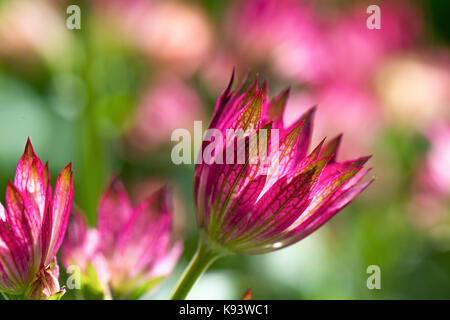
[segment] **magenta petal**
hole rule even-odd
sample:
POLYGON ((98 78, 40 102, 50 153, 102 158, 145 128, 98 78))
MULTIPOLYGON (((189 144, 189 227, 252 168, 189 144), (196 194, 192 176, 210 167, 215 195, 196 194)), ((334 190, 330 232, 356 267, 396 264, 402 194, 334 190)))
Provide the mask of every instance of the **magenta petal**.
POLYGON ((10 228, 4 221, 0 221, 0 275, 2 280, 0 286, 18 289, 22 288, 26 283, 29 276, 28 267, 30 259, 30 254, 29 249, 24 242, 21 242, 19 238, 17 238, 10 228))
POLYGON ((274 122, 278 121, 282 122, 283 118, 282 120, 283 115, 287 102, 290 93, 290 89, 287 89, 273 99, 272 100, 265 110, 267 113, 263 113, 263 117, 265 114, 267 118, 267 122, 274 121, 274 122))
POLYGON ((22 191, 30 200, 39 213, 39 220, 42 221, 46 207, 47 207, 50 200, 47 196, 48 188, 47 190, 48 182, 45 178, 47 175, 46 170, 49 170, 43 166, 41 162, 34 159, 29 169, 27 181, 25 190, 22 191))
POLYGON ((301 130, 298 142, 297 157, 297 163, 301 161, 307 154, 311 139, 312 131, 312 125, 314 116, 316 111, 316 107, 313 107, 302 116, 300 120, 302 124, 301 126, 301 130))
POLYGON ((251 235, 251 238, 260 238, 269 237, 273 232, 277 233, 279 229, 289 225, 298 217, 298 213, 302 212, 311 201, 310 194, 316 183, 323 168, 328 160, 325 158, 317 161, 300 172, 288 183, 283 177, 257 201, 253 208, 246 208, 252 213, 246 229, 242 236, 251 235))
POLYGON ((31 203, 27 197, 22 195, 22 194, 13 184, 9 183, 6 192, 7 216, 7 222, 17 239, 26 246, 30 255, 33 254, 32 249, 37 242, 40 235, 41 225, 39 214, 36 209, 31 203))
POLYGON ((309 235, 310 234, 320 227, 346 206, 374 181, 373 179, 371 180, 359 185, 353 186, 330 201, 325 205, 323 205, 319 212, 309 221, 305 221, 305 223, 293 230, 290 234, 292 236, 285 245, 289 245, 290 243, 294 243, 309 235))
POLYGON ((132 213, 132 208, 127 194, 123 185, 116 177, 111 183, 105 194, 101 198, 99 206, 98 228, 101 238, 102 246, 103 250, 107 256, 113 253, 116 242, 120 232, 123 227, 130 218, 132 213))
POLYGON ((149 277, 166 277, 170 275, 175 267, 183 251, 183 246, 182 242, 176 242, 172 247, 169 252, 160 258, 153 267, 149 273, 149 277))
POLYGON ((27 183, 30 172, 31 167, 34 161, 38 167, 43 167, 41 161, 35 153, 29 138, 26 144, 25 150, 18 164, 16 169, 16 173, 14 181, 14 185, 16 186, 18 190, 22 191, 22 192, 26 190, 27 183))
POLYGON ((63 240, 66 230, 73 200, 73 182, 72 167, 70 163, 61 173, 57 180, 51 207, 51 236, 44 265, 48 265, 56 254, 63 240))
POLYGON ((115 254, 114 265, 119 266, 121 271, 127 274, 128 279, 140 275, 138 274, 148 273, 160 260, 165 258, 170 248, 171 236, 171 219, 168 202, 168 195, 166 189, 162 189, 155 193, 135 209, 129 221, 124 227, 119 237, 115 254))
POLYGON ((85 256, 84 252, 81 253, 84 256, 77 258, 79 251, 83 251, 83 247, 86 243, 88 230, 87 229, 87 223, 85 218, 81 212, 77 208, 72 208, 66 233, 61 251, 61 258, 63 265, 67 267, 70 265, 75 263, 81 267, 85 267, 85 263, 80 263, 79 259, 80 260, 85 260, 84 257, 85 256))
POLYGON ((339 147, 341 143, 342 138, 342 134, 340 134, 334 138, 326 144, 320 152, 320 155, 323 157, 328 156, 332 156, 329 162, 330 163, 334 163, 336 160, 338 152, 339 147))

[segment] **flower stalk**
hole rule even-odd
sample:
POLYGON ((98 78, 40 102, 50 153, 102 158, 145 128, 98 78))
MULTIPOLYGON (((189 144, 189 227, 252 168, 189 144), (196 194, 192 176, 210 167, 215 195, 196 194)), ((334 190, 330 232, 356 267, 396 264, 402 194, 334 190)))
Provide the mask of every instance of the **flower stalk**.
POLYGON ((199 238, 198 246, 196 252, 180 279, 170 299, 173 300, 184 300, 187 296, 194 285, 204 272, 209 268, 211 264, 219 258, 233 253, 227 251, 220 247, 215 245, 208 240, 202 234, 199 238))

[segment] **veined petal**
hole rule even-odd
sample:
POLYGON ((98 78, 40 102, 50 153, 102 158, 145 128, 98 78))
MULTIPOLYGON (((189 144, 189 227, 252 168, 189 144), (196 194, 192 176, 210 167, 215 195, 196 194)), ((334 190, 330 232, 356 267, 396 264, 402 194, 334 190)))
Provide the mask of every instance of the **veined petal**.
POLYGON ((73 181, 72 166, 70 163, 61 173, 56 182, 55 191, 50 209, 51 213, 51 236, 48 247, 44 266, 48 265, 53 260, 63 240, 67 226, 73 200, 73 181))
POLYGON ((241 208, 248 211, 250 218, 245 229, 233 242, 238 242, 244 239, 260 239, 270 236, 273 232, 278 233, 278 229, 282 228, 286 225, 290 225, 309 204, 311 200, 310 194, 319 178, 321 172, 329 159, 323 158, 310 165, 299 172, 288 182, 286 178, 282 178, 275 183, 271 189, 267 192, 250 208, 241 208))
POLYGON ((268 122, 272 121, 276 123, 280 123, 280 125, 276 127, 281 127, 283 122, 283 115, 287 102, 290 93, 290 89, 288 88, 276 97, 272 99, 263 112, 263 118, 268 122))
POLYGON ((35 153, 31 144, 30 139, 28 139, 25 148, 25 150, 17 166, 15 175, 14 184, 18 190, 22 191, 22 192, 26 190, 27 183, 30 172, 31 167, 34 161, 39 167, 42 167, 42 163, 35 153))
POLYGON ((317 209, 329 199, 347 182, 361 170, 361 168, 355 168, 343 173, 336 177, 333 181, 329 182, 326 186, 322 186, 322 188, 314 193, 314 196, 311 202, 304 212, 302 213, 298 219, 289 226, 288 230, 293 230, 301 224, 312 215, 317 213, 317 209))
POLYGON ((0 286, 16 290, 20 290, 24 288, 29 276, 28 265, 30 259, 30 255, 24 243, 19 241, 5 221, 0 221, 0 286))
POLYGON ((47 198, 48 186, 48 181, 45 181, 45 176, 48 180, 48 173, 46 172, 47 168, 43 166, 41 162, 34 159, 29 169, 27 181, 25 190, 23 191, 27 196, 35 207, 39 214, 38 218, 40 223, 43 219, 44 213, 47 206, 47 202, 51 199, 47 198))
POLYGON ((370 156, 366 156, 353 160, 346 161, 341 163, 333 162, 335 163, 329 163, 325 168, 320 178, 318 188, 321 188, 322 186, 327 184, 341 174, 349 170, 362 167, 370 158, 370 156))
POLYGON ((284 236, 286 240, 284 246, 294 243, 304 238, 313 232, 324 224, 345 207, 365 189, 375 180, 372 179, 368 181, 359 185, 354 185, 338 195, 322 206, 320 210, 311 220, 307 221, 303 224, 295 229, 288 235, 284 236))
POLYGON ((323 157, 328 156, 332 156, 329 162, 330 163, 334 163, 336 160, 338 152, 339 147, 341 143, 342 138, 342 134, 340 134, 334 138, 326 144, 322 150, 320 151, 320 155, 323 157))
POLYGON ((39 214, 26 196, 23 196, 22 194, 13 184, 9 183, 6 192, 7 216, 7 222, 14 234, 24 246, 30 257, 36 254, 33 249, 37 243, 41 231, 40 227, 39 214))
POLYGON ((250 100, 247 104, 232 120, 229 126, 226 127, 226 129, 235 130, 240 129, 247 133, 248 132, 255 132, 259 128, 260 124, 261 112, 263 100, 263 93, 259 92, 255 97, 250 100))

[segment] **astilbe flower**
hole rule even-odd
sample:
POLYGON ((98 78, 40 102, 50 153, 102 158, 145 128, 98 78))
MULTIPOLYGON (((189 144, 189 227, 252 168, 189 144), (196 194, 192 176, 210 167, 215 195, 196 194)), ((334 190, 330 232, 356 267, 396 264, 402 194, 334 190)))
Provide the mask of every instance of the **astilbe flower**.
MULTIPOLYGON (((196 166, 195 173, 194 189, 197 220, 201 231, 201 241, 196 255, 173 295, 174 299, 184 298, 197 277, 202 273, 215 258, 228 253, 251 254, 261 254, 285 247, 302 239, 321 226, 354 199, 371 181, 359 184, 368 171, 362 167, 370 157, 364 157, 339 163, 336 158, 341 136, 336 137, 326 144, 322 141, 312 152, 308 153, 312 129, 312 119, 316 108, 311 109, 293 124, 289 127, 285 127, 282 120, 283 111, 288 95, 287 90, 269 102, 266 83, 260 89, 256 80, 245 91, 242 87, 233 93, 230 89, 232 82, 219 98, 209 128, 220 130, 225 138, 213 155, 214 160, 227 155, 230 149, 239 152, 245 150, 245 161, 231 163, 219 161, 203 161, 196 166), (272 141, 270 133, 268 140, 266 158, 274 161, 264 161, 264 152, 258 151, 256 161, 249 156, 256 153, 250 150, 252 137, 259 134, 263 129, 271 130, 278 129, 279 141, 272 141), (240 148, 235 138, 227 139, 226 129, 242 130, 248 134, 240 148), (274 142, 279 142, 276 151, 272 146, 274 142)), ((202 147, 203 158, 210 143, 205 140, 202 147)))
POLYGON ((72 169, 70 164, 63 170, 57 180, 53 197, 50 182, 48 163, 44 166, 41 161, 36 155, 31 144, 28 139, 24 153, 17 167, 14 182, 8 184, 6 192, 6 210, 0 203, 0 289, 8 298, 51 299, 58 298, 64 294, 65 288, 61 288, 58 281, 59 271, 55 256, 63 240, 67 225, 73 198, 73 188, 72 169))
POLYGON ((100 202, 97 228, 88 230, 87 224, 80 211, 73 212, 68 231, 62 250, 62 260, 65 266, 76 265, 81 269, 82 273, 86 273, 89 266, 93 267, 107 299, 110 295, 117 298, 138 298, 156 285, 171 273, 182 252, 182 245, 178 242, 172 244, 171 237, 172 213, 167 189, 163 188, 152 194, 144 201, 137 206, 133 208, 126 192, 121 182, 116 178, 102 197, 100 202))

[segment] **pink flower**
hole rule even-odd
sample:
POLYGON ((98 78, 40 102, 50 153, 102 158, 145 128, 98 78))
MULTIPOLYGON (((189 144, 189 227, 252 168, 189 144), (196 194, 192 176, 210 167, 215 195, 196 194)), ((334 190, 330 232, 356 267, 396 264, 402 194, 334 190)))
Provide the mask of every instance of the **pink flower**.
POLYGON ((318 135, 311 141, 315 144, 320 142, 321 137, 325 136, 330 137, 345 131, 346 136, 346 140, 340 148, 341 155, 348 157, 355 157, 357 154, 366 153, 373 148, 376 137, 383 125, 383 119, 382 114, 378 108, 379 104, 377 99, 370 88, 360 84, 341 82, 335 82, 312 89, 293 93, 288 102, 283 116, 284 122, 288 126, 295 122, 297 118, 307 111, 309 105, 317 104, 321 111, 317 116, 315 123, 315 129, 318 135), (365 129, 361 134, 361 128, 365 129))
POLYGON ((31 144, 28 140, 24 153, 17 167, 14 183, 9 183, 6 192, 6 210, 0 203, 0 291, 10 294, 27 298, 51 298, 54 294, 62 295, 57 279, 59 274, 55 256, 62 242, 66 230, 73 199, 73 188, 72 169, 70 164, 62 171, 56 182, 55 193, 52 198, 52 189, 50 183, 50 175, 47 163, 45 167, 36 155, 31 144), (54 284, 47 288, 42 287, 50 278, 54 284))
POLYGON ((94 1, 99 13, 107 15, 122 35, 125 41, 130 42, 149 58, 153 62, 155 67, 161 67, 165 70, 171 70, 177 73, 189 76, 199 68, 208 56, 213 44, 213 32, 211 24, 202 8, 192 3, 179 1, 118 0, 107 0, 105 1, 94 1))
POLYGON ((412 46, 419 37, 421 26, 421 18, 415 5, 409 1, 394 1, 380 2, 381 20, 380 29, 369 29, 366 24, 369 14, 365 11, 372 2, 357 3, 342 13, 336 16, 327 27, 327 34, 322 41, 326 42, 329 64, 329 75, 332 79, 360 81, 371 76, 378 66, 389 56, 401 50, 412 46))
MULTIPOLYGON (((326 144, 322 141, 314 150, 308 153, 312 130, 312 119, 316 108, 311 109, 289 127, 284 126, 282 117, 288 94, 288 90, 269 102, 266 83, 260 89, 256 81, 244 91, 243 86, 234 92, 230 90, 232 82, 222 94, 217 103, 210 127, 219 130, 226 136, 225 131, 231 129, 236 130, 240 129, 246 132, 245 144, 240 146, 234 138, 225 140, 221 149, 214 153, 215 160, 231 151, 245 152, 245 161, 222 164, 218 161, 198 164, 195 171, 195 201, 199 226, 212 247, 216 245, 232 252, 244 254, 259 254, 285 247, 302 239, 318 228, 353 200, 371 181, 358 184, 368 171, 362 167, 370 157, 364 157, 339 163, 336 158, 341 136, 336 137, 326 144), (279 130, 279 142, 270 134, 266 159, 272 160, 264 162, 264 153, 260 147, 255 161, 249 157, 252 138, 261 133, 262 129, 279 130), (278 148, 274 150, 272 145, 278 143, 278 148)), ((202 149, 203 156, 209 145, 205 139, 202 149)))
POLYGON ((413 191, 410 203, 410 207, 408 211, 413 222, 424 231, 428 232, 431 237, 438 245, 447 243, 446 236, 448 233, 444 232, 449 227, 450 215, 449 207, 450 203, 450 123, 435 123, 427 134, 428 139, 430 144, 430 148, 422 162, 419 165, 419 170, 414 183, 413 191))
POLYGON ((121 182, 115 178, 100 201, 97 228, 88 230, 86 222, 80 214, 74 212, 63 248, 62 260, 65 266, 78 265, 84 273, 89 263, 94 267, 100 282, 106 291, 110 288, 114 297, 125 298, 137 298, 152 288, 171 273, 182 251, 182 245, 178 242, 171 246, 171 229, 172 219, 167 190, 163 189, 154 193, 135 208, 131 206, 128 196, 121 182))
POLYGON ((233 7, 226 22, 226 30, 233 46, 241 59, 252 65, 260 66, 261 64, 266 65, 276 74, 286 79, 295 79, 301 81, 314 81, 320 78, 326 70, 327 55, 322 42, 322 31, 314 10, 304 1, 282 0, 249 0, 240 2, 233 7))
POLYGON ((422 177, 422 182, 427 186, 429 191, 433 192, 440 196, 450 198, 450 125, 442 124, 438 124, 431 129, 428 135, 431 147, 426 158, 425 167, 422 177))
POLYGON ((2 44, 0 47, 0 53, 14 58, 15 59, 20 58, 33 61, 33 57, 37 56, 51 63, 63 58, 66 59, 70 51, 71 41, 71 35, 67 31, 64 19, 60 14, 60 8, 56 7, 55 3, 43 1, 31 1, 11 1, 3 3, 0 13, 0 41, 2 44))
POLYGON ((139 151, 153 150, 165 145, 170 141, 173 130, 180 128, 192 127, 194 121, 203 118, 204 114, 204 110, 202 102, 193 88, 181 80, 171 77, 166 77, 160 79, 146 90, 139 102, 135 117, 134 124, 128 136, 127 142, 135 149, 139 151))

